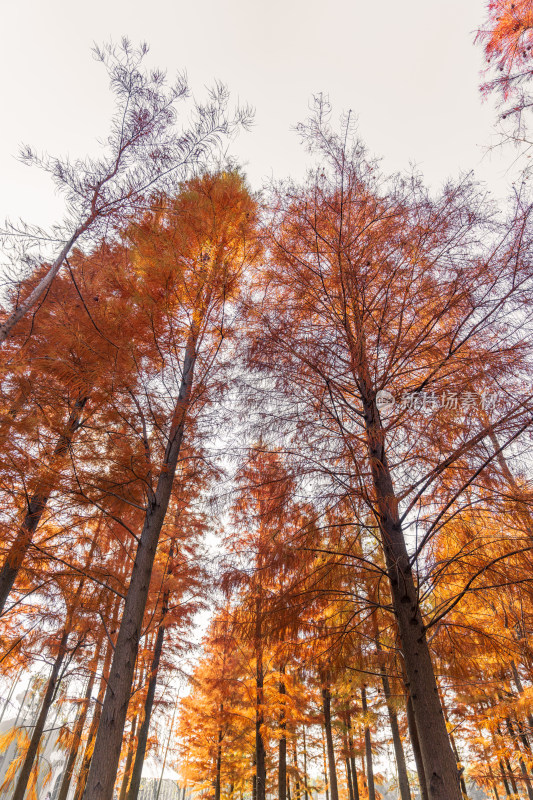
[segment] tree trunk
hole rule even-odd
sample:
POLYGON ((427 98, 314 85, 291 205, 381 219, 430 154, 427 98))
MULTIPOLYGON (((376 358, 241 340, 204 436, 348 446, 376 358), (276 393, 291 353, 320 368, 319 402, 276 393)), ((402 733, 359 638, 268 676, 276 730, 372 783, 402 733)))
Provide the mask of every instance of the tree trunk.
POLYGON ((520 768, 526 788, 528 800, 533 800, 533 786, 521 753, 514 731, 511 721, 507 716, 505 721, 510 738, 512 742, 518 758, 520 768))
POLYGON ((347 779, 347 783, 349 800, 355 800, 354 795, 352 778, 351 771, 351 767, 350 760, 347 756, 345 759, 345 763, 347 779))
POLYGON ((328 769, 327 769, 326 746, 324 739, 324 731, 322 731, 322 738, 323 760, 323 769, 324 781, 326 800, 329 800, 329 783, 327 775, 328 769))
POLYGON ((138 716, 137 713, 132 720, 127 753, 124 769, 124 773, 119 794, 118 800, 125 800, 130 782, 133 758, 133 755, 136 750, 136 732, 138 716))
MULTIPOLYGON (((386 673, 385 667, 381 666, 380 668, 384 693, 385 696, 393 742, 398 773, 398 781, 401 800, 411 800, 411 795, 403 746, 401 739, 396 711, 392 703, 392 697, 389 679, 386 673)), ((376 639, 376 646, 379 652, 382 649, 377 634, 376 639)))
POLYGON ((114 652, 112 665, 84 796, 84 800, 111 800, 119 761, 123 732, 130 695, 130 691, 152 571, 160 534, 165 519, 184 433, 186 413, 190 402, 196 356, 196 344, 198 332, 190 335, 187 343, 180 389, 161 471, 158 478, 156 492, 148 498, 148 506, 124 606, 124 611, 114 652))
MULTIPOLYGON (((110 668, 113 649, 110 642, 108 643, 102 669, 102 676, 100 682, 97 698, 93 715, 89 729, 83 757, 79 772, 74 795, 74 800, 81 800, 84 792, 91 761, 96 734, 101 716, 102 706, 105 694, 110 668)), ((115 607, 115 614, 118 610, 118 598, 115 607)))
POLYGON ((142 774, 142 770, 144 762, 148 737, 157 681, 157 676, 164 637, 164 619, 167 613, 168 593, 163 601, 162 615, 156 638, 147 693, 144 708, 144 714, 142 723, 140 728, 130 784, 127 796, 127 800, 137 800, 142 774))
POLYGON ((411 698, 408 693, 406 700, 406 709, 410 738, 416 765, 419 783, 420 793, 421 800, 429 800, 429 796, 426 781, 417 729, 411 698))
POLYGON ((73 738, 58 795, 56 800, 66 800, 72 778, 74 768, 88 711, 95 679, 98 657, 98 651, 101 641, 97 647, 97 652, 95 656, 94 668, 90 675, 85 695, 83 704, 78 715, 73 734, 73 738))
POLYGON ((357 376, 363 405, 368 453, 379 518, 381 537, 391 589, 393 603, 418 733, 425 774, 431 800, 462 800, 455 758, 450 743, 442 710, 416 588, 399 514, 398 503, 394 489, 385 447, 385 437, 379 415, 364 349, 364 339, 360 330, 360 335, 351 339, 352 353, 357 355, 354 371, 357 376))
POLYGON ((78 239, 90 226, 94 220, 94 216, 91 212, 84 221, 78 226, 62 248, 57 257, 46 273, 31 292, 27 299, 21 303, 0 327, 0 344, 4 342, 9 335, 14 326, 21 320, 38 301, 41 296, 46 292, 69 253, 73 245, 78 239))
POLYGON ((365 726, 364 730, 365 740, 365 747, 367 771, 367 776, 368 796, 369 800, 376 800, 373 765, 371 739, 371 735, 367 717, 368 710, 367 705, 366 688, 364 685, 361 690, 362 696, 362 707, 365 720, 365 726))
POLYGON ((286 727, 285 701, 286 689, 284 681, 284 667, 280 667, 280 674, 279 691, 281 698, 280 727, 282 733, 279 739, 278 750, 278 800, 286 800, 287 792, 287 764, 286 760, 287 750, 286 727))
POLYGON ((219 730, 218 737, 218 741, 216 763, 215 789, 214 800, 220 800, 221 794, 221 772, 222 750, 222 732, 223 731, 219 730))
POLYGON ((68 637, 68 629, 65 628, 62 635, 57 655, 53 665, 51 673, 38 717, 31 737, 30 742, 12 798, 12 800, 23 800, 36 756, 48 713, 55 696, 60 671, 66 652, 66 648, 68 637))
POLYGON ((292 743, 293 759, 294 768, 295 772, 295 800, 301 800, 301 787, 299 777, 299 770, 297 756, 297 751, 296 740, 294 739, 292 743))
POLYGON ((256 618, 255 641, 256 669, 256 704, 255 727, 256 761, 256 794, 257 800, 266 800, 266 756, 264 743, 263 739, 262 728, 264 721, 264 702, 263 691, 264 681, 262 651, 262 616, 261 599, 259 595, 256 600, 256 618))
POLYGON ((305 725, 303 725, 303 734, 302 738, 303 750, 304 787, 305 800, 309 800, 308 784, 307 763, 307 755, 306 738, 305 725))
MULTIPOLYGON (((466 784, 463 774, 463 769, 461 760, 457 746, 453 735, 450 730, 449 738, 456 760, 461 789, 464 799, 468 800, 468 796, 466 784)), ((448 726, 449 724, 449 720, 445 703, 439 691, 441 703, 443 710, 445 720, 448 726)), ((533 800, 533 798, 529 799, 533 800)))
POLYGON ((502 778, 507 797, 511 797, 511 793, 506 774, 504 767, 503 761, 500 759, 499 763, 500 771, 502 778))
POLYGON ((352 784, 354 797, 354 800, 360 800, 359 793, 358 781, 354 747, 352 735, 352 727, 350 711, 348 707, 347 716, 347 731, 349 750, 349 757, 351 769, 352 784))
POLYGON ((328 761, 329 781, 329 787, 331 800, 339 800, 333 740, 331 722, 331 695, 328 683, 323 686, 322 693, 323 701, 324 723, 326 738, 326 744, 328 761))
MULTIPOLYGON (((0 615, 3 611, 4 607, 41 519, 53 487, 49 479, 43 478, 39 483, 29 501, 27 512, 15 540, 11 546, 0 572, 0 615)), ((50 468, 67 453, 75 433, 79 426, 82 412, 89 397, 83 396, 77 400, 66 424, 64 432, 60 435, 53 452, 50 468)))

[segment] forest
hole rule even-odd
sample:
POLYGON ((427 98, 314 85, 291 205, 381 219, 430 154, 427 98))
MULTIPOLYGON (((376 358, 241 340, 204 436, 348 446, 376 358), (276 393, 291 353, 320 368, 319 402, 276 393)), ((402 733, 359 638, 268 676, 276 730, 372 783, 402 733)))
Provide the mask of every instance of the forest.
POLYGON ((109 44, 94 48, 114 98, 114 116, 99 156, 76 161, 23 150, 21 159, 48 175, 65 200, 66 215, 51 235, 31 225, 6 223, 0 232, 5 257, 0 332, 0 799, 20 800, 533 800, 533 441, 533 203, 529 184, 533 93, 533 6, 530 0, 490 0, 475 41, 486 59, 480 90, 495 106, 497 134, 521 170, 506 202, 497 199, 469 172, 434 190, 418 170, 388 175, 359 138, 352 113, 337 118, 326 96, 317 94, 297 131, 310 163, 305 180, 281 179, 254 191, 241 165, 227 155, 229 142, 253 123, 253 112, 215 82, 203 103, 192 97, 185 75, 171 83, 164 72, 146 68, 147 45, 109 44))

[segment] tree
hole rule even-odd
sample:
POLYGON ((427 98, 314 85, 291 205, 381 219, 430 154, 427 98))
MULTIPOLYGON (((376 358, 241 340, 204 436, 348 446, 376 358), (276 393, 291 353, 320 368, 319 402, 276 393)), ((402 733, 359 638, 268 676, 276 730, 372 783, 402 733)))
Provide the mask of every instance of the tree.
MULTIPOLYGON (((148 258, 139 247, 140 264, 147 270, 153 266, 160 271, 154 276, 171 278, 175 270, 180 289, 181 315, 176 319, 178 308, 172 295, 163 306, 164 313, 171 311, 165 321, 167 334, 178 335, 174 340, 182 353, 181 379, 176 391, 172 418, 167 421, 166 442, 156 477, 148 482, 146 490, 146 512, 125 603, 84 798, 88 800, 110 800, 118 764, 129 693, 153 565, 170 498, 191 405, 206 391, 216 357, 227 332, 225 321, 226 306, 237 298, 242 267, 257 253, 252 239, 255 212, 254 203, 238 174, 225 173, 221 175, 206 175, 185 184, 176 199, 169 204, 166 218, 156 210, 151 223, 159 233, 154 246, 150 244, 148 258), (195 370, 200 372, 195 381, 195 370)), ((161 290, 154 284, 154 293, 161 290)))
MULTIPOLYGON (((480 393, 526 367, 519 354, 528 352, 527 336, 520 326, 522 303, 531 290, 530 275, 524 259, 531 233, 518 212, 515 225, 494 227, 495 220, 483 214, 479 199, 467 185, 446 188, 442 197, 432 201, 415 177, 380 184, 376 165, 366 161, 360 144, 329 129, 325 104, 319 99, 315 115, 301 130, 304 140, 324 160, 305 186, 282 185, 271 202, 274 209, 270 230, 271 260, 257 284, 266 294, 257 314, 254 345, 250 349, 249 365, 269 377, 269 386, 274 385, 282 413, 272 416, 272 428, 287 435, 288 447, 297 442, 302 470, 309 473, 309 464, 322 465, 345 494, 356 494, 370 507, 384 557, 431 798, 460 798, 457 769, 440 704, 413 567, 428 540, 488 460, 476 455, 476 446, 488 438, 488 429, 478 417, 476 428, 470 418, 432 411, 431 424, 411 415, 406 404, 398 403, 388 417, 378 410, 378 391, 418 397, 429 391, 454 393, 454 385, 475 388, 480 393), (405 532, 415 511, 425 519, 423 536, 414 554, 408 552, 405 532), (517 314, 512 343, 504 334, 513 305, 517 314), (480 233, 494 231, 489 251, 480 250, 480 233), (518 258, 508 261, 512 241, 518 258), (492 341, 502 343, 496 356, 492 341)), ((518 404, 510 401, 497 420, 511 440, 529 427, 530 416, 522 411, 530 399, 524 394, 518 404)))

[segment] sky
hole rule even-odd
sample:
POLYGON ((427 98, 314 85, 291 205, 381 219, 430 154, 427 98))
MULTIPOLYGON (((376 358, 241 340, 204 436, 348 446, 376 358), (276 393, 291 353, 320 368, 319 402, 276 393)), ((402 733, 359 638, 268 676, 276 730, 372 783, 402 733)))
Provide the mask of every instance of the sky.
POLYGON ((494 134, 495 107, 480 98, 478 88, 483 60, 480 48, 473 45, 474 33, 484 20, 485 0, 382 0, 378 3, 359 0, 206 0, 143 0, 95 0, 84 4, 54 0, 3 3, 0 36, 3 120, 0 126, 0 222, 7 218, 48 226, 62 218, 64 205, 47 176, 16 161, 19 145, 29 143, 37 150, 72 157, 98 152, 98 138, 105 136, 112 107, 105 71, 91 56, 91 45, 126 36, 134 43, 144 40, 150 45, 149 64, 167 69, 170 75, 186 69, 192 90, 200 98, 215 78, 227 83, 233 97, 256 107, 253 131, 239 135, 232 152, 244 166, 254 189, 270 178, 302 177, 308 158, 292 128, 307 115, 310 98, 320 91, 330 96, 336 118, 350 109, 358 121, 359 133, 372 154, 382 157, 385 171, 403 170, 414 163, 433 187, 472 168, 498 196, 506 194, 512 153, 486 154, 494 134))

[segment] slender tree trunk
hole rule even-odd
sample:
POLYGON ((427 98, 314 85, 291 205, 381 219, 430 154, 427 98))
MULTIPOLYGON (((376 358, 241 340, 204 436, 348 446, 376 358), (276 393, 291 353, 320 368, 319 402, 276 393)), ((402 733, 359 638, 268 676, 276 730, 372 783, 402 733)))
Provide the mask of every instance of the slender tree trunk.
POLYGON ((507 716, 506 721, 506 725, 511 741, 516 752, 520 768, 525 785, 528 797, 529 800, 533 800, 533 787, 518 744, 511 721, 507 716))
MULTIPOLYGON (((464 799, 468 800, 468 796, 466 784, 464 779, 462 763, 456 743, 453 734, 450 732, 449 736, 452 749, 456 759, 461 789, 464 799)), ((449 725, 449 719, 445 702, 439 691, 439 695, 446 723, 449 725)))
POLYGON ((455 758, 451 747, 439 698, 435 676, 409 557, 402 528, 397 501, 387 458, 384 433, 375 399, 376 393, 372 383, 366 357, 363 332, 359 329, 359 335, 354 337, 350 330, 352 352, 354 357, 354 372, 358 379, 364 413, 368 452, 378 512, 381 537, 391 589, 392 598, 418 733, 425 774, 431 800, 462 800, 455 758))
POLYGON ((348 708, 347 717, 347 731, 351 772, 354 800, 360 800, 359 793, 358 781, 354 747, 352 735, 352 726, 350 710, 348 708))
POLYGON ((301 800, 301 787, 299 777, 299 771, 297 753, 297 748, 296 741, 294 738, 292 745, 293 757, 293 761, 295 772, 295 800, 301 800))
POLYGON ((138 717, 137 713, 132 720, 127 753, 124 769, 124 773, 119 794, 118 800, 125 800, 130 781, 134 753, 136 750, 136 732, 138 717))
MULTIPOLYGON (((2 613, 6 602, 30 546, 47 504, 53 486, 49 476, 42 479, 29 500, 27 512, 16 537, 6 557, 0 572, 0 614, 2 613)), ((66 424, 64 432, 60 436, 54 449, 50 465, 51 469, 67 453, 75 433, 79 426, 82 412, 89 397, 83 396, 77 400, 66 424)))
POLYGON ((37 303, 39 299, 48 289, 74 244, 78 239, 90 226, 95 219, 95 215, 91 212, 83 222, 78 226, 62 248, 57 257, 46 273, 31 292, 29 296, 22 302, 0 327, 0 344, 4 342, 13 328, 30 310, 37 303))
MULTIPOLYGON (((384 693, 385 696, 393 742, 398 773, 398 782, 401 796, 401 800, 411 800, 411 794, 410 790, 404 751, 399 729, 397 714, 392 703, 392 696, 389 679, 386 673, 385 667, 381 666, 380 668, 384 693)), ((382 649, 379 640, 379 635, 376 635, 376 646, 379 652, 382 649)))
POLYGON ((127 800, 137 800, 142 774, 142 770, 144 762, 148 737, 157 681, 157 676, 164 638, 164 619, 167 611, 168 595, 164 599, 163 603, 162 618, 157 633, 153 655, 147 694, 144 707, 144 714, 139 733, 134 764, 131 776, 130 784, 127 796, 127 800))
POLYGON ((324 729, 322 732, 322 739, 323 761, 323 769, 324 781, 326 800, 329 800, 329 783, 327 775, 328 771, 326 753, 326 746, 324 736, 324 729))
POLYGON ((220 729, 218 735, 218 740, 216 762, 215 790, 214 800, 220 800, 221 794, 221 773, 222 751, 222 732, 220 729))
POLYGON ((66 652, 66 648, 68 637, 68 630, 65 626, 59 646, 58 653, 55 659, 37 720, 33 730, 28 749, 20 772, 12 798, 12 800, 23 800, 36 756, 48 713, 55 696, 60 672, 66 652))
POLYGON ((332 800, 339 800, 337 779, 331 721, 331 695, 328 683, 326 682, 322 689, 324 721, 328 762, 330 796, 332 800))
POLYGON ((261 598, 259 594, 256 600, 256 618, 255 641, 256 669, 256 704, 255 727, 256 761, 256 776, 257 780, 256 784, 257 800, 265 800, 266 796, 266 756, 264 743, 263 739, 262 728, 264 721, 264 697, 263 693, 264 685, 263 662, 262 629, 262 615, 261 598))
POLYGON ((416 765, 419 783, 421 800, 429 800, 429 796, 427 787, 425 774, 416 723, 410 694, 408 694, 406 700, 406 709, 410 738, 416 765))
POLYGON ((73 734, 73 739, 64 771, 62 780, 58 795, 56 800, 66 800, 72 778, 74 768, 84 727, 93 690, 101 640, 97 646, 97 651, 95 655, 94 668, 90 675, 85 695, 83 704, 78 715, 73 734))
MULTIPOLYGON (((101 716, 101 712, 109 674, 113 649, 110 642, 108 642, 102 669, 102 676, 100 682, 97 698, 93 715, 90 725, 83 757, 79 772, 74 795, 74 800, 81 800, 84 792, 91 761, 96 734, 101 716)), ((118 613, 118 597, 115 605, 114 614, 118 613)))
POLYGON ((347 779, 347 783, 349 800, 355 800, 354 794, 352 777, 351 772, 351 766, 349 757, 345 757, 345 764, 347 779))
POLYGON ((132 680, 155 555, 170 499, 176 468, 184 434, 186 414, 190 402, 196 358, 197 331, 190 334, 186 348, 181 385, 175 409, 162 468, 158 478, 156 492, 148 498, 148 506, 124 606, 124 611, 113 656, 113 661, 83 800, 111 800, 120 754, 122 739, 132 680))
POLYGON ((286 720, 285 703, 286 689, 284 681, 284 665, 279 669, 280 675, 279 690, 281 702, 280 721, 280 725, 281 735, 279 739, 278 750, 278 800, 286 800, 287 794, 287 764, 286 760, 287 750, 286 727, 286 720))
POLYGON ((511 797, 511 792, 507 779, 506 773, 504 768, 504 764, 502 759, 500 759, 499 763, 500 771, 502 778, 507 797, 511 797))
POLYGON ((304 779, 304 788, 305 800, 309 800, 308 784, 307 763, 307 755, 306 738, 305 725, 303 725, 303 734, 302 738, 303 750, 303 757, 304 779))
POLYGON ((367 717, 368 712, 366 692, 366 688, 364 685, 361 690, 362 698, 362 707, 365 720, 365 747, 367 771, 367 776, 368 794, 369 800, 376 800, 373 766, 371 738, 370 728, 367 717))

